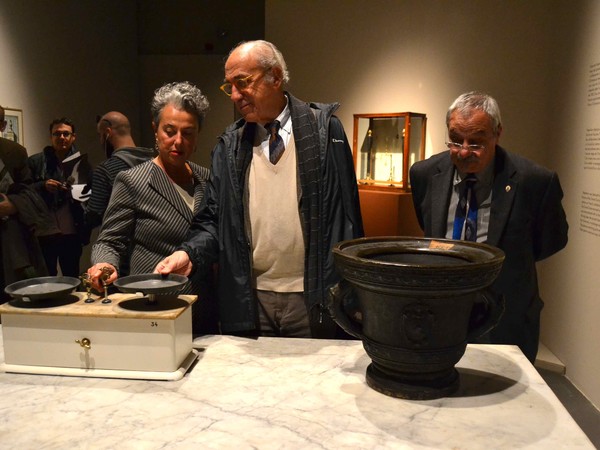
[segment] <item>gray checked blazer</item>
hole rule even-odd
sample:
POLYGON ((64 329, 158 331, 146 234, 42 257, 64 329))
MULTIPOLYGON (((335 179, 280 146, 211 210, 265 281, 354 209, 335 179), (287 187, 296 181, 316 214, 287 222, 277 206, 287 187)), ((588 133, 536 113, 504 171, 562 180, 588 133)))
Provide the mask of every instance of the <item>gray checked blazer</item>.
MULTIPOLYGON (((92 248, 91 263, 107 262, 118 268, 123 261, 129 259, 129 274, 152 273, 158 262, 175 251, 184 240, 189 229, 193 216, 200 208, 210 170, 188 161, 195 181, 194 202, 194 212, 187 206, 163 170, 150 160, 122 173, 117 176, 109 203, 98 238, 92 248)), ((198 294, 205 274, 196 274, 182 292, 198 294)))

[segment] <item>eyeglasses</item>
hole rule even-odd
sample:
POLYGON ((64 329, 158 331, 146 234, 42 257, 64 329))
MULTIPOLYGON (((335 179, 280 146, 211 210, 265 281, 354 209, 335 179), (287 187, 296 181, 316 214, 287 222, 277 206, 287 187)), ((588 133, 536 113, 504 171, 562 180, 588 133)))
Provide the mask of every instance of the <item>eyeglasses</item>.
POLYGON ((453 142, 446 142, 446 145, 448 149, 459 151, 464 148, 465 149, 471 152, 474 152, 481 151, 485 150, 485 146, 480 144, 475 144, 465 145, 453 142))
POLYGON ((55 137, 59 138, 60 137, 68 138, 72 136, 73 134, 72 132, 66 131, 59 132, 61 131, 59 131, 51 133, 53 137, 55 137))
POLYGON ((231 96, 233 91, 233 86, 235 86, 238 91, 243 91, 247 89, 255 82, 263 76, 264 76, 266 72, 263 72, 253 80, 254 75, 251 75, 241 78, 235 80, 231 83, 227 82, 220 86, 220 90, 222 90, 227 96, 231 96))

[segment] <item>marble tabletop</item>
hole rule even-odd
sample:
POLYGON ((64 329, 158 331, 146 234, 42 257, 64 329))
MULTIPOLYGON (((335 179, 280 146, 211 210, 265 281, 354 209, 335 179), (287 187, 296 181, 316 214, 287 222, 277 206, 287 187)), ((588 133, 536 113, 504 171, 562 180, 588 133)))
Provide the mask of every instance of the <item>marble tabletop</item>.
POLYGON ((359 341, 268 338, 248 339, 225 336, 204 336, 193 341, 201 354, 192 369, 180 381, 154 381, 71 377, 0 373, 0 448, 23 449, 156 449, 171 448, 298 449, 499 449, 512 448, 569 449, 594 447, 519 349, 513 346, 471 345, 458 365, 462 385, 453 397, 424 401, 411 401, 384 396, 365 384, 365 370, 370 361, 359 341))

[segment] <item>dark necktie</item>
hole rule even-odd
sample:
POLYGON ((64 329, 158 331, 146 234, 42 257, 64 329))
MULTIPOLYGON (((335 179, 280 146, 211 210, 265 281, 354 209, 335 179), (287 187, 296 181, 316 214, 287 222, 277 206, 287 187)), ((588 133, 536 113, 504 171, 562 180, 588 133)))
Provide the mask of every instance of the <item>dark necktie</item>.
POLYGON ((473 241, 477 241, 477 203, 475 193, 475 184, 477 180, 474 174, 469 174, 465 180, 464 186, 460 193, 459 202, 457 206, 454 223, 453 234, 453 239, 462 240, 462 231, 464 225, 464 240, 473 241))
POLYGON ((276 164, 280 158, 285 149, 282 137, 280 136, 278 132, 280 128, 280 122, 276 120, 272 122, 265 125, 270 134, 269 141, 269 159, 272 164, 276 164))

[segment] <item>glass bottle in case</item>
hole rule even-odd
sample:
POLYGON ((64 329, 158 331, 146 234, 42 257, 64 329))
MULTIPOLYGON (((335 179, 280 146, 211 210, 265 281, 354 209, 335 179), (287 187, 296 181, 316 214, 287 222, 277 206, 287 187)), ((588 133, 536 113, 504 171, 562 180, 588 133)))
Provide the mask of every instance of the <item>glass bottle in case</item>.
POLYGON ((385 186, 409 190, 408 170, 414 162, 424 159, 425 147, 426 115, 421 113, 403 112, 405 113, 354 114, 354 130, 353 151, 357 178, 360 185, 385 186))

